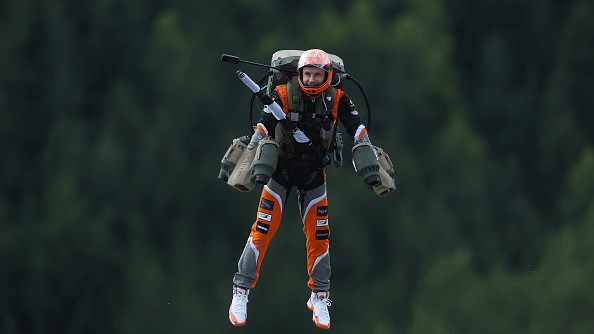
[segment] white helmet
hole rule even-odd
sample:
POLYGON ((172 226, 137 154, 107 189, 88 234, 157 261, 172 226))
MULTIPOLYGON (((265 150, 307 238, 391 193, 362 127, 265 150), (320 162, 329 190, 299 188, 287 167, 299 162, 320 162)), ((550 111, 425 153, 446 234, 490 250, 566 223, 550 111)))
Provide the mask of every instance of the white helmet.
POLYGON ((330 86, 332 80, 333 72, 332 61, 329 55, 325 51, 318 49, 311 49, 304 52, 300 57, 298 63, 298 81, 301 88, 308 96, 317 97, 330 86), (308 66, 319 68, 325 71, 326 73, 324 81, 319 87, 307 87, 302 80, 302 69, 308 66))

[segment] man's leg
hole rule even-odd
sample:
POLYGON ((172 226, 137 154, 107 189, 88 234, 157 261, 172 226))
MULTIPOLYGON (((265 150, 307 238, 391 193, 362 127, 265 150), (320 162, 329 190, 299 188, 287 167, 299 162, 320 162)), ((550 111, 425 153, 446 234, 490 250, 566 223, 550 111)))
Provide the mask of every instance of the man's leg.
POLYGON ((238 263, 238 271, 235 275, 233 281, 236 286, 247 288, 251 288, 255 287, 259 276, 259 272, 261 264, 268 246, 273 238, 280 224, 287 190, 282 187, 272 178, 268 184, 263 188, 255 221, 252 226, 251 231, 243 252, 238 263))
POLYGON ((330 316, 327 308, 330 304, 329 296, 331 269, 329 251, 329 237, 330 233, 328 215, 328 203, 325 182, 321 185, 312 189, 299 192, 299 196, 300 210, 304 225, 304 232, 306 236, 306 240, 308 271, 309 277, 308 285, 313 292, 307 302, 307 307, 313 311, 312 319, 317 327, 325 329, 329 329, 330 325, 330 316))
POLYGON ((241 326, 245 324, 247 317, 247 306, 249 289, 255 287, 257 283, 261 264, 268 246, 273 238, 280 224, 283 209, 288 191, 271 178, 268 184, 263 188, 255 221, 252 226, 250 234, 238 263, 238 271, 235 275, 233 281, 234 285, 233 296, 233 300, 229 312, 229 318, 232 324, 236 326, 241 326))
POLYGON ((304 225, 303 230, 306 237, 307 261, 309 278, 308 285, 313 291, 328 291, 330 288, 330 279, 331 271, 329 251, 329 238, 330 232, 328 214, 328 204, 325 183, 313 189, 299 192, 299 199, 301 215, 304 225))

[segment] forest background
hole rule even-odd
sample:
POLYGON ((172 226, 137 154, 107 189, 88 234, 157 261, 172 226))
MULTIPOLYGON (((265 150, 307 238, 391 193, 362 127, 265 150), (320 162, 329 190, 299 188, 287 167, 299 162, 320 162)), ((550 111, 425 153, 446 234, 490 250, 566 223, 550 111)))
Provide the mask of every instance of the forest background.
MULTIPOLYGON (((396 165, 397 192, 383 199, 367 189, 350 164, 352 140, 345 139, 345 166, 328 170, 332 261, 332 330, 337 333, 405 333, 409 334, 594 333, 594 82, 594 2, 590 0, 465 0, 239 1, 0 0, 0 333, 303 333, 316 331, 305 303, 307 296, 304 237, 293 192, 275 239, 267 253, 258 287, 250 295, 248 325, 233 329, 227 319, 233 274, 255 215, 260 189, 241 194, 217 179, 221 158, 233 138, 249 133, 248 108, 250 93, 234 74, 240 68, 256 79, 267 70, 258 67, 221 63, 221 54, 229 53, 250 61, 269 63, 275 50, 321 48, 344 59, 346 70, 364 86, 372 104, 371 140, 388 153, 396 165)), ((357 87, 347 82, 343 88, 352 96, 365 122, 368 113, 357 87)))

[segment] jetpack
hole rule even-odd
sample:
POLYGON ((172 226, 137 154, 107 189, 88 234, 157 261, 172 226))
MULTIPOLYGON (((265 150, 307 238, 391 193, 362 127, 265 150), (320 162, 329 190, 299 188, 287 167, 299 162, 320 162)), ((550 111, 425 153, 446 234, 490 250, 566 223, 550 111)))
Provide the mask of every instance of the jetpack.
MULTIPOLYGON (((242 63, 270 69, 255 83, 267 95, 270 96, 277 85, 284 84, 291 80, 294 75, 297 75, 297 69, 299 58, 304 51, 300 50, 280 50, 272 54, 271 65, 267 65, 259 63, 244 60, 236 56, 225 54, 221 55, 221 61, 234 64, 242 63), (261 86, 266 82, 266 86, 261 86)), ((367 122, 366 127, 369 131, 371 127, 371 106, 366 92, 360 83, 352 76, 345 72, 345 68, 343 60, 338 56, 333 54, 329 54, 334 72, 331 84, 334 87, 342 89, 343 85, 346 80, 352 81, 358 88, 362 95, 365 101, 367 112, 367 122)), ((253 110, 255 99, 258 95, 254 93, 250 98, 249 107, 249 134, 253 129, 253 110)))
MULTIPOLYGON (((270 69, 256 83, 245 73, 239 70, 236 71, 238 78, 253 92, 249 104, 249 127, 248 134, 234 140, 222 159, 219 178, 237 190, 244 192, 250 191, 257 184, 266 184, 275 170, 278 156, 278 146, 272 138, 267 137, 255 144, 250 141, 250 135, 254 130, 252 115, 256 96, 265 106, 265 111, 270 113, 291 133, 297 142, 306 144, 325 166, 332 162, 328 155, 312 144, 311 140, 291 121, 287 119, 285 114, 281 108, 270 96, 277 85, 286 83, 297 74, 297 65, 303 50, 279 50, 272 55, 271 66, 244 60, 236 56, 225 54, 221 56, 221 61, 233 64, 243 63, 270 69)), ((341 88, 346 80, 352 81, 359 89, 365 101, 367 109, 367 130, 371 125, 371 108, 367 94, 359 82, 345 71, 344 63, 340 57, 330 54, 334 74, 331 83, 333 87, 341 88)), ((342 164, 342 138, 334 126, 330 148, 337 168, 342 164)))

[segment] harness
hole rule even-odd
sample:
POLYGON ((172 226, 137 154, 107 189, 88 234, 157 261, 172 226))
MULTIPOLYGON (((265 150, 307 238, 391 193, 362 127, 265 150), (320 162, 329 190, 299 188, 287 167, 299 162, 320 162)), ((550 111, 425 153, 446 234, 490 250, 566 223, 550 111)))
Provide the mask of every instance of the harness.
MULTIPOLYGON (((343 94, 342 90, 330 86, 316 101, 315 112, 311 114, 307 114, 304 110, 304 96, 299 85, 296 81, 295 77, 284 85, 277 86, 276 89, 282 103, 283 109, 288 119, 293 122, 301 129, 310 133, 314 132, 319 134, 320 140, 318 147, 322 152, 327 153, 336 135, 335 127, 338 113, 339 101, 343 94)), ((295 149, 295 142, 293 139, 292 134, 279 123, 276 127, 275 132, 275 139, 279 146, 279 156, 286 160, 296 158, 313 162, 317 162, 318 158, 313 153, 303 154, 296 154, 295 149)))
MULTIPOLYGON (((331 147, 336 138, 336 121, 338 117, 338 108, 340 99, 344 93, 339 89, 331 86, 316 99, 314 113, 307 113, 304 109, 305 102, 303 93, 297 81, 296 77, 288 81, 286 85, 280 85, 275 88, 282 103, 283 110, 290 121, 295 122, 298 127, 304 131, 317 133, 320 139, 318 147, 323 153, 327 153, 331 147)), ((302 186, 305 187, 315 179, 323 170, 318 157, 311 152, 304 154, 298 154, 295 150, 295 142, 291 133, 279 123, 275 129, 275 139, 279 147, 279 167, 285 179, 289 179, 287 168, 285 161, 291 159, 305 160, 313 163, 317 166, 302 186)))

